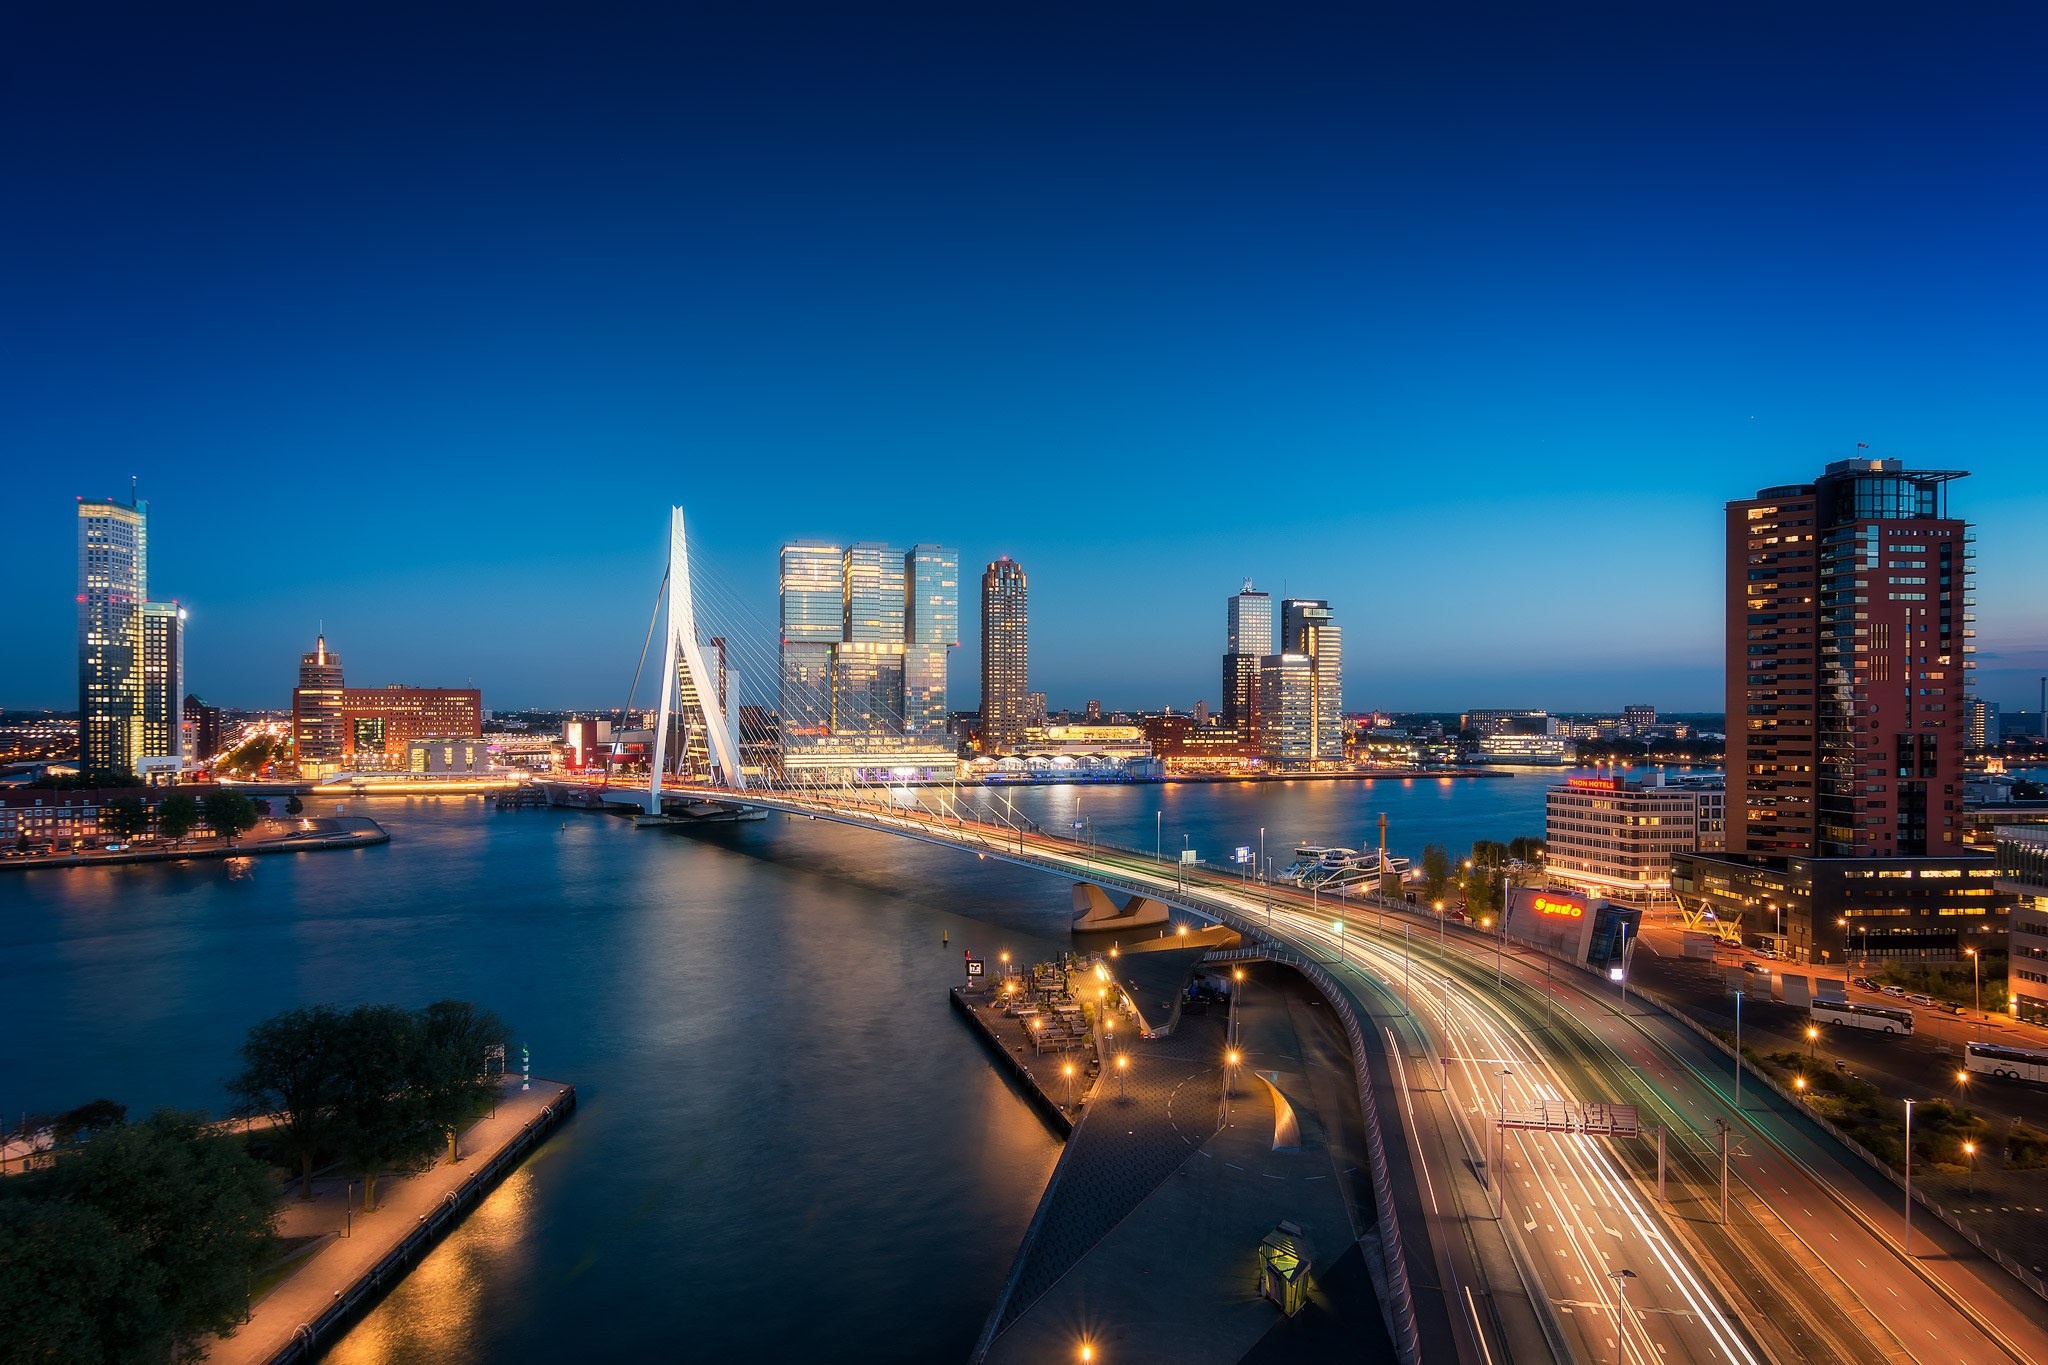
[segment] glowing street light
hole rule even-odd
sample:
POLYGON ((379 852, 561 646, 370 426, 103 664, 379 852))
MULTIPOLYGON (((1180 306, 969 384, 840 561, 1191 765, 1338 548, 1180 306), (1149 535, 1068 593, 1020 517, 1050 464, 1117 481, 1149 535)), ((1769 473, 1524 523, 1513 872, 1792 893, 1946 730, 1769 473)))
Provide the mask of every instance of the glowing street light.
POLYGON ((1075 1069, 1072 1061, 1065 1062, 1062 1069, 1066 1085, 1067 1104, 1071 1106, 1073 1101, 1072 1092, 1073 1080, 1075 1069))
POLYGON ((1332 931, 1336 935, 1339 947, 1339 960, 1341 965, 1345 960, 1344 955, 1344 923, 1340 920, 1333 920, 1331 925, 1332 931))
POLYGON ((1968 1192, 1974 1193, 1974 1164, 1977 1147, 1974 1141, 1964 1141, 1963 1146, 1969 1166, 1969 1182, 1967 1188, 1968 1192))
POLYGON ((1126 1083, 1125 1078, 1128 1070, 1129 1060, 1128 1054, 1118 1054, 1116 1061, 1119 1083, 1119 1096, 1120 1102, 1127 1100, 1126 1083))
POLYGON ((1809 1046, 1809 1058, 1813 1061, 1816 1057, 1817 1041, 1819 1034, 1818 1027, 1809 1025, 1805 1031, 1809 1046))
POLYGON ((1084 1341, 1079 1348, 1078 1359, 1086 1365, 1095 1360, 1094 1349, 1092 1345, 1084 1341))

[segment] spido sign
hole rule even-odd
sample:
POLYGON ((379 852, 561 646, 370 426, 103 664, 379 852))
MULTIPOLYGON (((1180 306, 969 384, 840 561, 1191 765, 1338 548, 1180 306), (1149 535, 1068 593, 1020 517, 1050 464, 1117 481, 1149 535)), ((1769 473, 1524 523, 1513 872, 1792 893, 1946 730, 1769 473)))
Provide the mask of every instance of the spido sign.
POLYGON ((1585 915, 1585 906, 1581 901, 1552 894, 1537 894, 1532 903, 1532 908, 1541 915, 1578 919, 1585 915))

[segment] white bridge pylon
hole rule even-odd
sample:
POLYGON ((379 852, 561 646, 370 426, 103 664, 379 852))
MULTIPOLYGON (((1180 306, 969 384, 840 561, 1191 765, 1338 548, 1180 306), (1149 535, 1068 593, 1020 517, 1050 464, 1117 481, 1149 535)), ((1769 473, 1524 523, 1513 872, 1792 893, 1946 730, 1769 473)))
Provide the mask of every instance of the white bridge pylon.
POLYGON ((708 668, 697 636, 683 508, 672 506, 667 588, 667 625, 659 709, 646 813, 661 815, 662 780, 667 757, 667 743, 675 705, 680 664, 687 668, 706 727, 708 747, 724 787, 745 788, 745 776, 739 760, 739 744, 718 685, 718 678, 708 668))

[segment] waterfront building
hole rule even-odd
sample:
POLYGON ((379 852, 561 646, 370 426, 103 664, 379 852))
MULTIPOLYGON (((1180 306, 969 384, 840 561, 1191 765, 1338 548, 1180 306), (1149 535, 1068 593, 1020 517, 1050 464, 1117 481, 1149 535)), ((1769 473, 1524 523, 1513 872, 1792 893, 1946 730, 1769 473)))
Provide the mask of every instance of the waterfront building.
POLYGON ((1574 777, 1547 790, 1545 871, 1564 884, 1624 902, 1640 904, 1670 899, 1673 855, 1701 850, 1709 822, 1718 847, 1723 793, 1718 784, 1667 784, 1658 773, 1636 780, 1618 777, 1574 777))
POLYGON ((1477 733, 1482 739, 1490 736, 1512 734, 1556 735, 1559 721, 1543 710, 1474 709, 1461 715, 1461 729, 1477 733))
POLYGON ((1906 470, 1898 460, 1855 460, 1832 462, 1815 482, 1770 488, 1727 505, 1727 660, 1730 796, 1739 813, 1729 831, 1729 852, 1764 856, 1917 857, 1961 850, 1960 789, 1973 617, 1969 592, 1972 550, 1967 523, 1948 515, 1947 487, 1961 472, 1906 470))
POLYGON ((1027 706, 1028 654, 1028 581, 1020 565, 1005 556, 989 564, 981 579, 982 603, 982 733, 984 753, 1004 752, 1018 744, 1030 726, 1027 706))
POLYGON ((1086 702, 1085 709, 1085 716, 1090 723, 1099 723, 1103 717, 1102 703, 1097 699, 1091 699, 1086 702))
POLYGON ((1999 827, 1995 834, 1996 887, 2015 896, 2010 910, 2008 972, 2009 1012, 2025 1022, 2048 1025, 2048 829, 2039 826, 1999 827))
POLYGON ((1261 661, 1275 652, 1274 616, 1271 595, 1253 588, 1251 579, 1245 579, 1239 593, 1228 599, 1226 648, 1223 658, 1222 722, 1226 726, 1243 728, 1248 734, 1256 728, 1255 717, 1261 689, 1260 675, 1261 661))
POLYGON ((0 847, 36 851, 65 851, 78 848, 95 848, 115 837, 112 831, 100 829, 101 808, 120 798, 136 798, 153 808, 165 793, 163 788, 135 787, 58 790, 27 788, 0 788, 0 847))
POLYGON ((1043 727, 1048 721, 1047 696, 1044 691, 1031 691, 1026 694, 1025 705, 1026 728, 1043 727))
POLYGON ((489 746, 483 738, 479 737, 415 739, 406 742, 404 771, 416 774, 449 775, 487 775, 496 770, 489 746))
POLYGON ((1342 696, 1342 633, 1326 600, 1318 599, 1286 599, 1281 608, 1281 656, 1301 656, 1309 661, 1308 724, 1311 762, 1337 761, 1344 758, 1342 696))
POLYGON ((1278 653, 1261 660, 1259 701, 1256 712, 1254 736, 1259 753, 1269 762, 1282 764, 1311 763, 1317 756, 1316 705, 1314 663, 1306 654, 1278 653))
POLYGON ((344 688, 340 690, 341 758, 346 766, 357 769, 393 768, 406 765, 411 742, 429 739, 469 739, 482 735, 482 710, 479 689, 443 689, 390 685, 379 688, 344 688))
POLYGON ((330 764, 340 759, 344 751, 343 695, 345 688, 341 657, 325 648, 324 631, 316 637, 316 649, 301 656, 297 686, 293 693, 293 737, 297 760, 301 766, 330 764))
POLYGON ((906 553, 873 541, 843 547, 819 541, 795 541, 781 548, 779 727, 787 773, 809 772, 821 780, 828 773, 939 769, 954 753, 946 740, 948 652, 958 644, 958 553, 940 546, 919 544, 906 553))
POLYGON ((1570 762, 1575 752, 1573 741, 1561 734, 1529 734, 1502 732, 1487 735, 1481 740, 1477 756, 1481 762, 1506 766, 1564 766, 1570 762))
POLYGON ((1965 748, 1971 752, 1982 753, 1998 749, 2002 743, 1999 704, 1979 698, 1968 698, 1964 704, 1965 748))
POLYGON ((1656 728, 1657 720, 1656 708, 1652 705, 1635 704, 1623 706, 1620 727, 1623 732, 1634 737, 1645 737, 1656 728))
POLYGON ((139 740, 133 770, 139 773, 164 772, 175 775, 185 765, 183 708, 185 693, 184 644, 185 610, 174 602, 144 602, 140 610, 140 637, 139 740))
POLYGON ((134 772, 143 748, 142 608, 147 599, 148 505, 131 497, 130 504, 79 498, 77 505, 77 633, 79 657, 79 763, 83 772, 134 772))

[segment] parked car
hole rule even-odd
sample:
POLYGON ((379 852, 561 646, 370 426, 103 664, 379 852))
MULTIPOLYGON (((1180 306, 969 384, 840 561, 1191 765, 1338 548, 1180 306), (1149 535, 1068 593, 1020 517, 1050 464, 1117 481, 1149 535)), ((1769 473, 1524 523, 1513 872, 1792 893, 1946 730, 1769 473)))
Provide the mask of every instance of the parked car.
POLYGON ((1903 988, 1893 985, 1885 984, 1877 988, 1883 993, 1891 996, 1902 997, 1906 994, 1903 988))
POLYGON ((1938 1003, 1933 997, 1915 992, 1904 997, 1911 1003, 1928 1007, 1934 1007, 1938 1003))
POLYGON ((1860 989, 1876 992, 1880 989, 1877 983, 1872 979, 1865 977, 1857 977, 1852 979, 1852 985, 1860 989))

